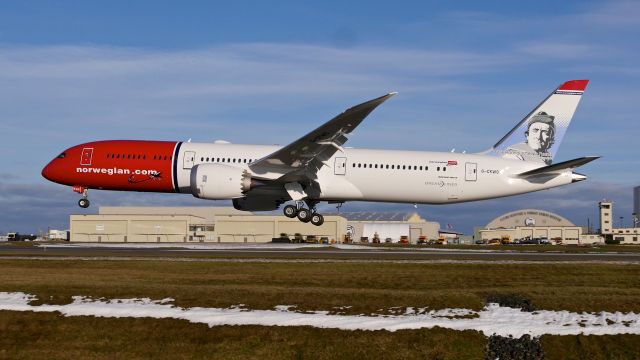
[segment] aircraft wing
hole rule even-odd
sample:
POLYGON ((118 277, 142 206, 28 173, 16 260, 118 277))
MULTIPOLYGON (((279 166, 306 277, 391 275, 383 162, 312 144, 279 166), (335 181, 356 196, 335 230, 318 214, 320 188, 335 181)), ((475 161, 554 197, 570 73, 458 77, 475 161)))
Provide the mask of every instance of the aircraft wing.
POLYGON ((321 126, 290 144, 267 156, 252 162, 249 167, 255 177, 272 180, 279 179, 286 182, 312 178, 323 165, 323 162, 329 159, 338 151, 343 151, 342 146, 347 140, 346 135, 350 134, 375 108, 397 93, 393 92, 350 108, 346 110, 321 126))

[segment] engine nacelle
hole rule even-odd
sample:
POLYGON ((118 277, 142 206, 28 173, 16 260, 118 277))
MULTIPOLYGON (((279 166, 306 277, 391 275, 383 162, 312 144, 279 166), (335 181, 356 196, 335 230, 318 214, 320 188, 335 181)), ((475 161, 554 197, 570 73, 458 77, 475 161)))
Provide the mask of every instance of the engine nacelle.
POLYGON ((231 166, 220 164, 201 164, 193 167, 190 174, 190 185, 192 196, 199 198, 213 200, 225 200, 243 197, 246 192, 251 189, 251 174, 246 170, 231 166))
POLYGON ((233 199, 233 205, 235 209, 245 211, 269 211, 278 209, 279 207, 284 201, 270 197, 253 197, 249 198, 245 197, 246 198, 241 198, 233 199))

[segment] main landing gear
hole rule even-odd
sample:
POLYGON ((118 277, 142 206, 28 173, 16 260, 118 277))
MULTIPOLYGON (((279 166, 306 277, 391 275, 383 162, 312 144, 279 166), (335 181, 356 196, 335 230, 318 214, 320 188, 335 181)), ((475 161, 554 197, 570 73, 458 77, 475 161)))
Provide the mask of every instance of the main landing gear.
POLYGON ((308 209, 303 207, 305 202, 300 201, 296 201, 296 205, 288 205, 284 207, 283 211, 284 215, 290 218, 294 218, 297 217, 301 222, 306 223, 310 222, 316 226, 321 226, 324 222, 324 217, 320 214, 315 211, 315 205, 318 203, 314 201, 307 201, 308 209))
POLYGON ((74 186, 73 189, 74 192, 82 194, 82 198, 78 201, 78 205, 82 208, 87 208, 90 206, 90 202, 88 199, 88 189, 81 186, 74 186))

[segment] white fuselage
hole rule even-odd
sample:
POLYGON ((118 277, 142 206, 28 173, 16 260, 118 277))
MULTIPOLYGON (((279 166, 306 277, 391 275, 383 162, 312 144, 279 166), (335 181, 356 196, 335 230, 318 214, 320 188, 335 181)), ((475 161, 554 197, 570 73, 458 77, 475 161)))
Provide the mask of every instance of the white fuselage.
MULTIPOLYGON (((473 154, 345 148, 326 161, 316 175, 321 191, 318 201, 364 201, 439 204, 463 202, 494 198, 541 190, 572 183, 572 170, 567 170, 557 175, 537 181, 516 178, 516 174, 544 166, 544 164, 473 154)), ((177 159, 177 180, 180 193, 190 193, 190 173, 193 166, 205 163, 220 163, 244 169, 250 172, 249 163, 275 152, 281 146, 193 143, 182 143, 177 159)))

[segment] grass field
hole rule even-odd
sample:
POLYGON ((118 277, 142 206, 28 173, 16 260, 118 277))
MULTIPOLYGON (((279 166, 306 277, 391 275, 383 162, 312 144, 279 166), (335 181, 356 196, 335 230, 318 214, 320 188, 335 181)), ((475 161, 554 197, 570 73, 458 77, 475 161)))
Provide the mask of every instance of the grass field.
MULTIPOLYGON (((530 299, 538 309, 584 311, 640 311, 640 265, 548 264, 507 265, 359 263, 244 263, 137 261, 19 260, 1 259, 0 264, 0 291, 20 291, 37 295, 41 303, 60 304, 69 303, 73 295, 112 298, 149 297, 153 299, 173 297, 177 306, 227 307, 241 303, 252 309, 270 309, 277 305, 297 305, 299 310, 326 310, 349 305, 348 313, 383 313, 393 307, 428 307, 434 309, 452 307, 481 309, 489 294, 518 294, 530 299)), ((91 358, 172 357, 199 358, 482 358, 487 339, 480 333, 432 329, 391 332, 348 331, 294 327, 225 326, 212 328, 177 320, 131 319, 64 318, 55 314, 0 312, 0 358, 67 358, 72 357, 91 358)), ((640 336, 543 336, 543 347, 549 358, 632 358, 640 352, 640 336)))

